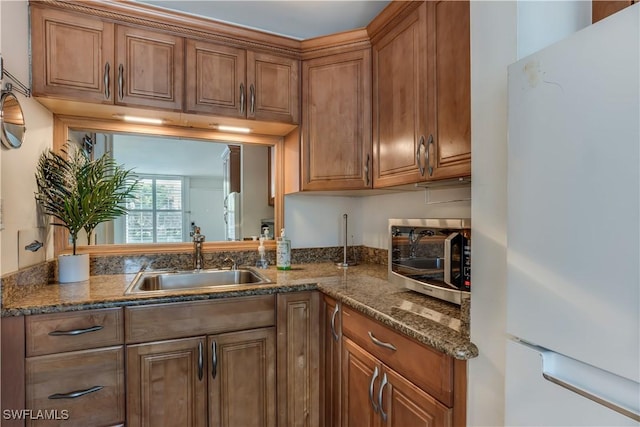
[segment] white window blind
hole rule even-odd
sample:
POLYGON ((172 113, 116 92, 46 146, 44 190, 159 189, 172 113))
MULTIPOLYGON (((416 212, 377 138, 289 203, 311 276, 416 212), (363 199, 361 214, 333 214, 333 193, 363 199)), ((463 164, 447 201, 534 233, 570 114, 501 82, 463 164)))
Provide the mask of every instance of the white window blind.
POLYGON ((162 243, 181 242, 183 238, 183 179, 178 177, 139 176, 139 184, 134 198, 129 201, 128 207, 129 211, 126 220, 126 243, 162 243))

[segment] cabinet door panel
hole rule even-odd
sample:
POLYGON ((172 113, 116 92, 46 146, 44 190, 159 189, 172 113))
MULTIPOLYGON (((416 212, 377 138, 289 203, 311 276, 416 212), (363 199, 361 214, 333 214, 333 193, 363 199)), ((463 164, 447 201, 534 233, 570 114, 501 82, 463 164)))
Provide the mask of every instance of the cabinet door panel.
POLYGON ((323 358, 323 373, 321 377, 323 384, 323 396, 322 403, 325 426, 341 426, 341 377, 342 373, 341 369, 342 349, 340 304, 325 295, 323 303, 323 327, 322 336, 323 348, 322 352, 323 358))
POLYGON ((448 408, 404 378, 391 369, 385 368, 385 374, 387 375, 388 383, 383 392, 383 399, 385 411, 387 415, 387 421, 386 425, 390 427, 451 427, 452 410, 448 408))
POLYGON ((435 126, 435 130, 430 130, 434 143, 429 146, 429 162, 426 179, 442 179, 470 175, 471 149, 470 75, 470 18, 468 1, 441 1, 428 3, 431 29, 429 39, 435 41, 435 91, 436 99, 435 118, 429 122, 435 126))
POLYGON ((204 337, 200 337, 127 346, 127 425, 132 426, 158 427, 165 426, 199 426, 203 427, 207 425, 206 397, 207 381, 207 362, 204 337), (202 377, 200 378, 199 360, 202 356, 202 377))
POLYGON ((369 188, 371 184, 372 159, 371 154, 371 82, 370 77, 371 57, 369 49, 365 50, 309 60, 303 63, 303 83, 302 190, 336 190, 369 188))
POLYGON ((114 64, 114 25, 97 19, 86 18, 76 14, 53 10, 46 10, 36 7, 31 7, 31 16, 32 36, 31 40, 32 54, 32 79, 34 96, 46 96, 50 95, 72 99, 78 99, 91 102, 112 103, 114 98, 112 88, 114 64))
POLYGON ((118 66, 116 88, 117 93, 116 103, 126 105, 134 105, 181 110, 182 106, 183 65, 183 39, 176 36, 122 26, 117 26, 117 48, 116 57, 118 66))
POLYGON ((267 328, 219 335, 208 338, 209 359, 211 359, 209 387, 209 418, 211 426, 228 427, 240 426, 247 427, 275 427, 276 421, 275 345, 275 328, 267 328))
POLYGON ((247 118, 293 123, 298 123, 299 111, 299 61, 267 54, 247 51, 247 118))
POLYGON ((343 371, 342 386, 342 407, 343 413, 342 417, 343 427, 362 427, 379 425, 380 421, 376 398, 379 388, 381 373, 381 366, 375 358, 344 336, 343 341, 343 354, 342 367, 343 371))
POLYGON ((426 5, 422 4, 390 32, 374 43, 373 52, 374 94, 373 98, 374 171, 374 187, 380 187, 417 182, 423 177, 419 169, 419 165, 424 165, 423 155, 425 151, 420 142, 426 130, 427 104, 427 97, 434 95, 427 92, 426 5))
POLYGON ((277 339, 278 353, 278 385, 278 425, 282 427, 301 426, 315 426, 319 424, 320 413, 319 368, 319 331, 320 309, 319 293, 315 291, 277 294, 277 321, 278 335, 277 339))
POLYGON ((187 40, 186 47, 186 110, 190 112, 197 112, 234 117, 246 117, 247 89, 245 84, 246 70, 246 52, 241 49, 193 40, 187 40))

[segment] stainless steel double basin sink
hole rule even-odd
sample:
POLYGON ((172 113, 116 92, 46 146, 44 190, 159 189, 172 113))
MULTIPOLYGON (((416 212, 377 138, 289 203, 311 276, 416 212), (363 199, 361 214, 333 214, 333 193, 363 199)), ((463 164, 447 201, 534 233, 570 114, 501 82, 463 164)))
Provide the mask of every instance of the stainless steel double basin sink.
POLYGON ((204 269, 200 270, 168 270, 142 271, 138 273, 125 291, 125 295, 133 294, 156 293, 166 293, 184 290, 203 289, 227 289, 240 288, 244 286, 270 283, 271 281, 253 269, 244 268, 235 270, 204 269))

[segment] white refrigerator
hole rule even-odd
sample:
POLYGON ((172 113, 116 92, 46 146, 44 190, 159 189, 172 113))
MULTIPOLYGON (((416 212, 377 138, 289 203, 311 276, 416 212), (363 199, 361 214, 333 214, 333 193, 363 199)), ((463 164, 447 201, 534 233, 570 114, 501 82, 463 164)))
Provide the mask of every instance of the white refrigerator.
POLYGON ((507 294, 507 348, 505 421, 507 425, 564 426, 640 426, 640 9, 639 3, 509 66, 507 294))

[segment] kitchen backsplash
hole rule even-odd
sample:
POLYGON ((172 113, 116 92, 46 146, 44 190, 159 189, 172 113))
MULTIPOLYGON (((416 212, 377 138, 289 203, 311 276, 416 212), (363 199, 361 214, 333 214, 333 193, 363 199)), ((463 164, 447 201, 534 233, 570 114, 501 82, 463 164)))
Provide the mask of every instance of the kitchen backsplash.
MULTIPOLYGON (((92 256, 90 262, 90 275, 134 274, 144 267, 151 269, 167 269, 171 268, 184 269, 192 269, 192 252, 186 253, 146 254, 92 256)), ((57 280, 57 261, 53 260, 22 269, 5 275, 1 280, 3 292, 12 285, 28 285, 33 286, 44 285, 57 280)), ((292 249, 292 265, 299 264, 343 261, 343 247, 327 247, 325 248, 304 248, 292 249)), ((229 251, 204 253, 204 268, 217 268, 230 266, 223 261, 228 257, 232 258, 241 266, 254 266, 257 259, 257 251, 229 251)), ((362 246, 348 247, 348 257, 351 261, 355 256, 357 263, 387 265, 387 250, 362 246)), ((270 266, 275 266, 275 251, 266 251, 270 266)))

